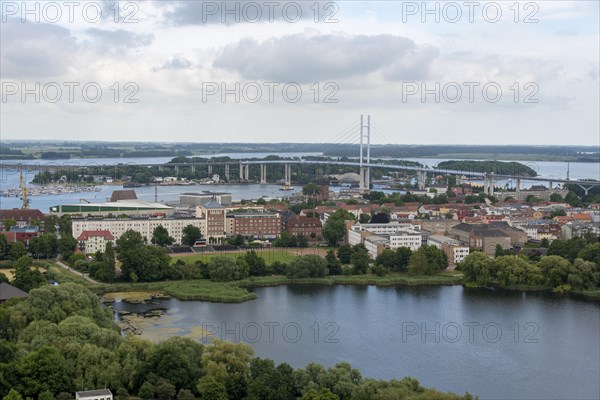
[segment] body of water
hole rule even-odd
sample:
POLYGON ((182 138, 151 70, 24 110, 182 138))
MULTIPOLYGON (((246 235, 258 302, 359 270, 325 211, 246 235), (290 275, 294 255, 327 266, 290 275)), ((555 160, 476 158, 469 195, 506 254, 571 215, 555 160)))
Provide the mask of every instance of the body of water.
MULTIPOLYGON (((281 192, 276 185, 194 185, 192 186, 160 186, 158 192, 158 200, 162 202, 173 202, 178 200, 179 193, 207 190, 232 192, 234 200, 249 199, 254 199, 265 196, 270 197, 290 196, 293 192, 281 192)), ((46 211, 52 206, 59 204, 79 203, 81 198, 92 202, 102 202, 109 198, 113 190, 121 189, 121 186, 100 186, 101 191, 93 193, 77 193, 53 195, 30 196, 31 207, 46 211)), ((25 163, 53 163, 79 165, 117 164, 161 164, 170 161, 173 157, 150 157, 148 158, 100 158, 57 160, 20 160, 25 163)), ((566 178, 567 162, 542 162, 520 161, 537 171, 539 175, 560 178, 566 178)), ((600 163, 570 163, 570 179, 600 179, 600 163)), ((8 170, 1 168, 0 173, 0 189, 18 188, 19 180, 19 172, 15 170, 8 170)), ((272 154, 268 153, 223 153, 212 155, 216 157, 227 156, 233 159, 261 158, 272 154)), ((0 208, 13 208, 22 206, 18 197, 0 197, 0 208)), ((154 187, 135 188, 139 198, 148 201, 154 201, 154 187)), ((417 161, 432 168, 445 159, 421 158, 412 158, 406 160, 417 161)), ((320 153, 302 153, 282 153, 277 155, 284 157, 299 157, 315 155, 320 153)), ((31 181, 35 175, 35 171, 28 171, 24 173, 27 182, 31 181)), ((497 186, 513 187, 514 182, 497 181, 497 186)), ((535 183, 522 180, 522 187, 526 188, 535 183)), ((234 167, 232 174, 237 173, 234 167)))
POLYGON ((296 368, 315 361, 328 367, 347 360, 366 377, 389 379, 411 376, 417 378, 423 385, 460 393, 467 391, 484 399, 598 399, 600 395, 600 304, 538 293, 503 292, 479 289, 466 289, 461 286, 404 287, 290 285, 255 289, 259 299, 239 304, 226 304, 195 301, 163 300, 154 305, 138 305, 122 302, 114 303, 115 309, 138 312, 153 308, 166 308, 166 314, 146 329, 148 335, 155 338, 189 334, 202 328, 214 335, 202 334, 204 338, 215 337, 236 342, 246 342, 253 347, 257 356, 271 358, 278 362, 286 362, 296 368))

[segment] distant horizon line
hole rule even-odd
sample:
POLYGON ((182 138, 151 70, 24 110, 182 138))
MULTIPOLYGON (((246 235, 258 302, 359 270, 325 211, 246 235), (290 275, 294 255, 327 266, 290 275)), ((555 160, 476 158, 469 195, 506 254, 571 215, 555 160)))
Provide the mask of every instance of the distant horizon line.
MULTIPOLYGON (((106 144, 117 143, 140 144, 199 144, 222 145, 243 144, 266 145, 284 145, 288 144, 307 145, 317 145, 322 144, 343 146, 354 145, 358 147, 359 143, 339 143, 317 142, 288 142, 284 141, 280 142, 250 142, 246 141, 234 142, 213 142, 191 141, 146 141, 110 140, 89 140, 49 139, 0 139, 0 146, 4 143, 29 143, 33 142, 48 143, 102 143, 106 144)), ((596 145, 588 144, 542 144, 493 144, 471 143, 460 143, 456 144, 440 143, 422 144, 410 143, 371 143, 371 146, 384 146, 388 145, 407 146, 439 146, 458 147, 462 146, 517 147, 523 146, 528 147, 546 148, 557 147, 580 147, 597 148, 600 152, 600 144, 596 145)))

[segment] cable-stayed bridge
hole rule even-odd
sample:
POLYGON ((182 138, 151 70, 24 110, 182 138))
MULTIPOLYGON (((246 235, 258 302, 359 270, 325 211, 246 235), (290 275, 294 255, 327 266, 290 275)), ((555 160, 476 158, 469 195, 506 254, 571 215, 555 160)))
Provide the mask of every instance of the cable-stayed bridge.
MULTIPOLYGON (((260 183, 267 183, 267 168, 276 166, 283 167, 285 185, 292 185, 292 167, 301 169, 303 165, 334 165, 352 167, 356 167, 359 173, 360 181, 359 187, 361 191, 368 192, 370 185, 372 168, 394 171, 414 172, 420 189, 424 189, 428 175, 434 176, 449 175, 457 176, 459 183, 462 177, 483 180, 484 192, 490 195, 494 194, 495 182, 502 180, 511 180, 514 184, 517 191, 521 190, 521 181, 546 182, 551 190, 554 184, 574 184, 580 186, 586 194, 592 188, 600 185, 600 180, 587 180, 552 177, 522 175, 517 171, 513 174, 496 174, 492 172, 483 172, 463 170, 456 170, 405 165, 400 162, 394 165, 394 160, 402 161, 402 154, 384 159, 371 159, 372 131, 371 116, 361 116, 359 124, 355 123, 340 132, 328 143, 324 143, 322 148, 323 152, 332 149, 341 144, 359 144, 359 153, 355 160, 335 160, 330 158, 321 160, 299 158, 298 159, 262 160, 245 159, 224 161, 209 160, 182 162, 171 162, 158 165, 159 169, 172 168, 176 174, 180 168, 190 168, 194 173, 197 167, 205 168, 210 176, 215 166, 222 166, 227 180, 231 178, 231 170, 239 169, 239 181, 250 181, 250 165, 260 165, 260 183)), ((7 170, 53 171, 63 169, 75 169, 84 171, 90 168, 113 168, 116 164, 86 163, 82 160, 76 164, 72 162, 16 162, 6 161, 0 162, 0 171, 3 175, 7 170)), ((382 144, 394 142, 381 129, 377 128, 382 144)), ((128 163, 124 166, 153 167, 158 164, 128 163)))

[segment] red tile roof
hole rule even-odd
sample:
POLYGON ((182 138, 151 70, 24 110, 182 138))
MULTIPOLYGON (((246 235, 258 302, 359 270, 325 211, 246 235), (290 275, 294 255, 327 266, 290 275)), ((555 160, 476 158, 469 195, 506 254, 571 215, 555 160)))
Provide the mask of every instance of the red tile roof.
POLYGON ((29 221, 33 219, 37 219, 43 222, 44 218, 44 214, 38 209, 6 209, 4 210, 0 210, 0 220, 10 219, 14 219, 16 221, 29 221))
POLYGON ((91 237, 104 237, 105 240, 110 240, 110 241, 114 240, 114 237, 109 230, 88 230, 87 231, 83 231, 80 235, 77 240, 81 241, 85 241, 91 237))

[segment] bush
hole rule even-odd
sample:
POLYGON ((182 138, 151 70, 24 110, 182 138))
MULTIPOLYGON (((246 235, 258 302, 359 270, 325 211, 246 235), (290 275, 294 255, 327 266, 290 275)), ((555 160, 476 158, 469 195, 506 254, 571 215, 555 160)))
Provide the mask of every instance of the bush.
POLYGON ((226 256, 220 255, 212 258, 208 265, 208 272, 211 280, 216 281, 228 281, 244 279, 249 276, 249 269, 247 264, 243 258, 239 257, 236 259, 226 256))
POLYGON ((305 255, 307 256, 296 257, 288 266, 286 275, 290 278, 314 278, 323 277, 328 274, 328 266, 326 261, 321 257, 317 255, 305 255))

